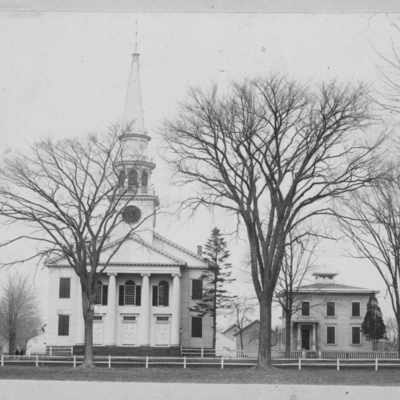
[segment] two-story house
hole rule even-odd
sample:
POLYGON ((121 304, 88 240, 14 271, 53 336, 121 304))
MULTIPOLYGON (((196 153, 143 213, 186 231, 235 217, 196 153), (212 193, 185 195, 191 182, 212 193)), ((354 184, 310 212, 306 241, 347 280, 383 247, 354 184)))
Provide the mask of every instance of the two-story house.
MULTIPOLYGON (((362 335, 361 326, 366 313, 368 300, 372 294, 380 293, 379 291, 340 284, 335 281, 336 273, 314 273, 315 283, 308 285, 301 286, 295 296, 295 312, 292 318, 291 333, 291 350, 327 351, 331 350, 355 352, 360 351, 372 351, 372 343, 367 341, 362 335)), ((285 318, 283 314, 282 322, 283 332, 282 337, 285 341, 285 318)))

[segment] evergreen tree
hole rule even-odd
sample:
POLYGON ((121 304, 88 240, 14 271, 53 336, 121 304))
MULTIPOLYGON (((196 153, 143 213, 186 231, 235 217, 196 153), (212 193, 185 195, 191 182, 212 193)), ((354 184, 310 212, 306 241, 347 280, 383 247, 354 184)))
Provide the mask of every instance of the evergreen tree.
POLYGON ((384 322, 383 323, 382 313, 377 300, 374 294, 370 298, 367 305, 367 310, 361 329, 362 332, 368 341, 372 341, 373 345, 373 350, 376 350, 377 346, 377 341, 384 338, 386 329, 384 322))
POLYGON ((205 260, 209 265, 208 270, 204 271, 201 277, 204 283, 202 299, 196 302, 196 305, 189 310, 196 312, 200 316, 210 315, 213 319, 213 347, 215 350, 216 338, 216 322, 218 310, 229 310, 233 308, 237 296, 231 294, 225 289, 225 285, 235 281, 231 276, 231 271, 232 265, 226 261, 231 256, 227 248, 227 244, 218 228, 213 228, 211 235, 204 247, 204 251, 203 255, 205 260))

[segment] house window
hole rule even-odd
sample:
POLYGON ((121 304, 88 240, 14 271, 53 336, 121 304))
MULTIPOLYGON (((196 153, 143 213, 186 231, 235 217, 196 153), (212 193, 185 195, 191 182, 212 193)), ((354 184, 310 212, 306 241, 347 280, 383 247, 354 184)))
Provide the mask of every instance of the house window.
POLYGON ((352 302, 352 316, 355 317, 360 317, 360 302, 352 302))
POLYGON ((96 305, 107 305, 108 291, 108 285, 103 285, 101 281, 98 281, 97 283, 96 294, 96 305))
POLYGON ((147 187, 148 185, 148 175, 147 171, 143 171, 142 174, 142 185, 143 187, 147 187))
POLYGON ((329 326, 327 328, 327 344, 335 344, 335 327, 329 326))
POLYGON ((361 344, 361 331, 360 327, 352 327, 352 344, 356 344, 357 345, 361 344))
POLYGON ((310 316, 310 303, 308 302, 302 302, 302 316, 310 316))
POLYGON ((327 316, 331 317, 335 316, 335 302, 327 302, 327 316))
POLYGON ((141 306, 141 286, 135 284, 135 282, 131 280, 125 281, 125 285, 119 287, 119 306, 141 306))
POLYGON ((69 278, 60 278, 59 291, 59 298, 70 298, 70 289, 71 285, 70 283, 71 279, 69 278))
POLYGON ((161 317, 157 317, 157 322, 167 322, 169 321, 169 317, 159 316, 161 317))
POLYGON ((165 281, 161 281, 158 286, 153 286, 153 298, 152 305, 155 306, 168 306, 169 304, 169 286, 167 282, 165 281))
POLYGON ((192 299, 195 300, 201 300, 203 297, 203 282, 200 278, 199 280, 192 280, 192 299))
POLYGON ((192 327, 191 336, 194 337, 202 337, 202 318, 200 317, 193 317, 191 318, 192 322, 192 327))
POLYGON ((59 315, 58 324, 58 335, 61 336, 68 336, 69 334, 69 315, 59 315))
POLYGON ((94 321, 99 321, 101 322, 103 318, 102 315, 94 315, 93 320, 94 321))

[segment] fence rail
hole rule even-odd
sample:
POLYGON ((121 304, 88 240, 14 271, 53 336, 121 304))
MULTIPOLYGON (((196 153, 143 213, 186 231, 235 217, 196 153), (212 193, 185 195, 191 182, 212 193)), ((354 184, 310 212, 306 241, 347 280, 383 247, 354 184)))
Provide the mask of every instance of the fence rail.
MULTIPOLYGON (((214 357, 173 357, 113 356, 109 355, 107 356, 94 356, 94 361, 95 365, 111 368, 114 367, 143 367, 147 369, 153 366, 168 366, 184 368, 195 367, 215 367, 223 369, 227 367, 246 367, 255 366, 257 362, 257 358, 236 358, 214 357)), ((281 358, 273 360, 273 365, 277 367, 284 367, 295 368, 300 370, 304 368, 313 367, 333 368, 337 370, 356 367, 361 368, 368 368, 373 367, 376 371, 380 368, 390 368, 395 367, 400 368, 400 359, 365 358, 353 359, 328 358, 312 359, 297 359, 281 358)), ((36 354, 35 356, 23 356, 1 355, 1 359, 0 363, 1 367, 18 364, 27 365, 32 365, 37 367, 62 365, 77 367, 83 360, 83 356, 49 356, 36 354)))

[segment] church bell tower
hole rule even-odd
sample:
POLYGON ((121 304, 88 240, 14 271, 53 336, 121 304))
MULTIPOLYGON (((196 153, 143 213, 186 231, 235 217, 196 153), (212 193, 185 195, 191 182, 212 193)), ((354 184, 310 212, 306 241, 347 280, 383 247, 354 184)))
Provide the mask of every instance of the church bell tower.
MULTIPOLYGON (((148 144, 151 139, 144 125, 144 121, 140 81, 139 66, 139 53, 135 52, 132 56, 132 61, 124 112, 119 139, 121 142, 121 153, 119 161, 114 164, 118 175, 118 186, 123 193, 127 200, 122 211, 122 215, 123 221, 131 227, 138 226, 137 233, 147 242, 152 243, 152 234, 156 221, 156 209, 159 204, 159 200, 155 193, 153 185, 151 184, 152 172, 155 168, 155 164, 149 160, 148 151, 148 144)), ((125 203, 123 199, 121 203, 125 203)))

